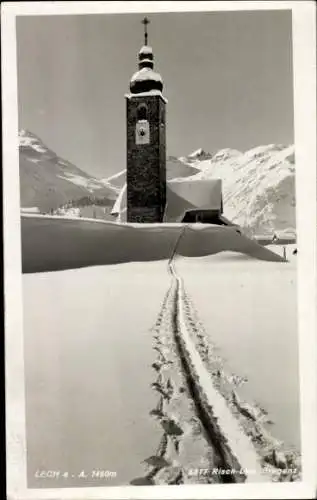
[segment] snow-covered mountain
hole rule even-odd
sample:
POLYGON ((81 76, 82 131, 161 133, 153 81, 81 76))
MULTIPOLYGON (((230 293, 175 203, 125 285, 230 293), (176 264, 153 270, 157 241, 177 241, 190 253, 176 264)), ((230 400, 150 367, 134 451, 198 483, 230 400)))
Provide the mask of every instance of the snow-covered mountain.
POLYGON ((209 159, 213 156, 212 154, 205 151, 201 148, 199 148, 191 153, 186 157, 181 157, 180 160, 185 162, 188 163, 193 163, 197 161, 198 160, 202 161, 203 160, 209 159))
POLYGON ((256 234, 272 234, 272 231, 295 234, 295 156, 294 145, 288 145, 271 144, 254 148, 243 153, 233 149, 224 149, 219 151, 210 158, 201 160, 196 152, 180 160, 188 163, 188 159, 200 171, 194 175, 186 178, 191 180, 222 178, 223 189, 224 215, 251 233, 256 234))
POLYGON ((109 201, 109 206, 112 206, 118 194, 118 190, 104 181, 97 179, 85 172, 66 160, 61 158, 44 144, 41 139, 34 134, 26 130, 20 130, 19 135, 20 171, 20 184, 21 208, 36 207, 42 212, 48 212, 56 209, 69 201, 75 200, 92 195, 99 198, 103 198, 105 202, 109 201))

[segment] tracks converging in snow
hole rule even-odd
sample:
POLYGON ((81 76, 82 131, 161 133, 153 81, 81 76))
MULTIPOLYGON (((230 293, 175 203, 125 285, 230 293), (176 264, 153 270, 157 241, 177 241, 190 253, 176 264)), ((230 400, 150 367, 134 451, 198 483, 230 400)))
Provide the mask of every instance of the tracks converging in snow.
POLYGON ((193 303, 185 290, 183 280, 178 274, 175 268, 175 257, 178 245, 186 229, 186 225, 180 233, 167 266, 171 277, 171 283, 162 305, 153 330, 154 348, 157 353, 156 361, 152 364, 156 377, 151 387, 158 393, 158 404, 150 413, 162 428, 162 438, 155 454, 144 461, 148 470, 145 478, 134 480, 131 484, 165 484, 220 483, 277 481, 294 481, 300 477, 298 455, 283 452, 282 443, 273 438, 262 424, 270 421, 263 410, 242 401, 235 390, 246 381, 242 378, 224 371, 220 360, 215 353, 214 346, 207 342, 203 326, 198 317, 193 303))

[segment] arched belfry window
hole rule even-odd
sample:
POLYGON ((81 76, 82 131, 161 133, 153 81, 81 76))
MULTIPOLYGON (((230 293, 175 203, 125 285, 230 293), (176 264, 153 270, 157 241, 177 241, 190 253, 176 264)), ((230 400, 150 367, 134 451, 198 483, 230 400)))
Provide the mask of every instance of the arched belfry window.
POLYGON ((137 109, 137 119, 138 121, 143 120, 147 120, 147 116, 148 112, 147 107, 145 104, 141 104, 137 109))

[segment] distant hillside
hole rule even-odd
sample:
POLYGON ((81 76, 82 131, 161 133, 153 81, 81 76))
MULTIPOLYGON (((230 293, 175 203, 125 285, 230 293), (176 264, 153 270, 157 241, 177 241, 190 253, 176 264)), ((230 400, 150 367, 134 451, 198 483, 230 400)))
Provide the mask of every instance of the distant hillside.
POLYGON ((71 217, 77 217, 92 218, 101 219, 114 222, 114 218, 111 214, 113 206, 113 200, 109 200, 109 198, 100 196, 90 195, 70 201, 54 210, 49 211, 51 215, 55 215, 71 217))
POLYGON ((37 207, 42 212, 48 212, 55 209, 72 200, 78 199, 93 193, 96 196, 109 199, 109 204, 115 201, 118 191, 100 180, 96 179, 69 162, 61 158, 53 151, 46 146, 37 136, 30 132, 22 129, 19 134, 20 174, 20 187, 21 207, 25 208, 30 207, 37 207))

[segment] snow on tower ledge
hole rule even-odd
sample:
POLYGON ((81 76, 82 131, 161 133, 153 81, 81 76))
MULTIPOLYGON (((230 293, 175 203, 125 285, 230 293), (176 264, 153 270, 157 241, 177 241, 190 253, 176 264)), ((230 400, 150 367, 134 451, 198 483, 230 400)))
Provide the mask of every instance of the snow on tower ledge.
POLYGON ((162 100, 166 103, 169 101, 162 95, 161 91, 155 89, 147 92, 141 92, 137 94, 131 93, 124 94, 127 99, 131 99, 132 97, 136 97, 136 95, 140 97, 155 96, 160 96, 162 100))

